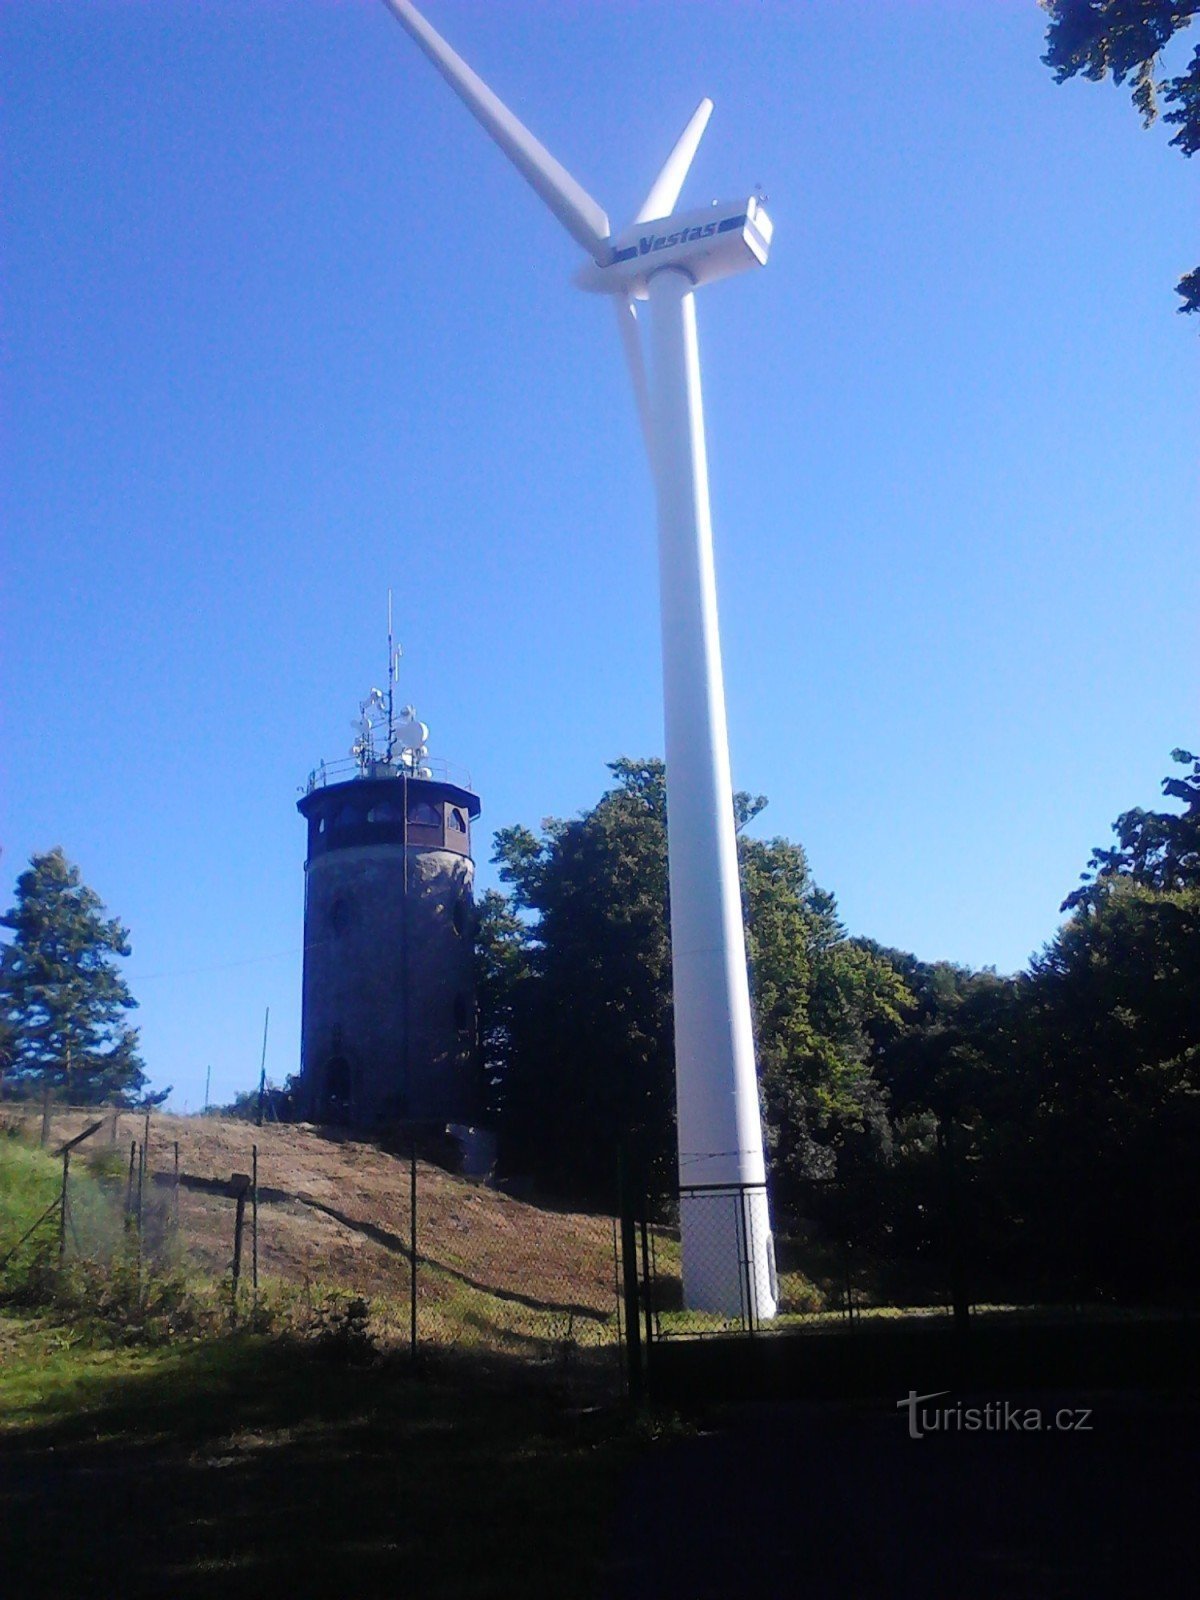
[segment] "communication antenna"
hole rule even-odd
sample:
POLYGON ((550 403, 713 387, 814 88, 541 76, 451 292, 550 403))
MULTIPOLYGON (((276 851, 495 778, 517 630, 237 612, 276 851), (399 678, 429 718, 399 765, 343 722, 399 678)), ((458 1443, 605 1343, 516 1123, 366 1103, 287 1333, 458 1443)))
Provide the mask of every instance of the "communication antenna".
POLYGON ((410 703, 401 708, 399 724, 395 728, 395 740, 401 746, 400 762, 410 776, 430 776, 430 772, 420 767, 420 762, 427 754, 428 726, 417 719, 415 708, 410 703))
POLYGON ((350 752, 359 765, 360 775, 367 776, 378 761, 375 742, 375 730, 386 708, 385 695, 377 688, 372 688, 367 698, 360 703, 360 715, 350 723, 357 736, 350 752))
MULTIPOLYGON (((386 691, 373 686, 359 707, 359 716, 350 722, 356 736, 350 752, 359 769, 360 776, 379 775, 377 770, 394 768, 398 745, 405 746, 405 729, 396 725, 395 690, 402 647, 395 642, 393 627, 393 590, 388 589, 388 649, 386 691)), ((403 710, 400 714, 402 721, 409 713, 403 710)))
POLYGON ((393 628, 393 591, 389 586, 388 593, 388 658, 387 721, 388 731, 386 749, 386 760, 389 765, 393 763, 395 742, 394 719, 394 688, 398 678, 399 659, 402 653, 402 648, 394 643, 393 628))

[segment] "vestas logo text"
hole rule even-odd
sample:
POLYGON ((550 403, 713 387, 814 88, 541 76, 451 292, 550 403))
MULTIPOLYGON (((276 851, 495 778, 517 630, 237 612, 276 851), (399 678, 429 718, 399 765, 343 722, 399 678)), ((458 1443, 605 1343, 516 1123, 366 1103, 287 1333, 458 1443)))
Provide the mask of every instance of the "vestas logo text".
POLYGON ((643 236, 639 238, 639 252, 641 256, 677 245, 684 242, 689 242, 712 236, 717 232, 718 225, 715 221, 706 225, 674 232, 664 236, 643 236))

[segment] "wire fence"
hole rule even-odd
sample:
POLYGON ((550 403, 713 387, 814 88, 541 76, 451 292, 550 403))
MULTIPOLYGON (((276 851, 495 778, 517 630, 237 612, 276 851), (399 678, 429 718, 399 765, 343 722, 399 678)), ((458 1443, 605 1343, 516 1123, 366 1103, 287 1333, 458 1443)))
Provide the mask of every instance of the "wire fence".
POLYGON ((715 1381, 712 1363, 764 1335, 835 1333, 896 1318, 917 1334, 944 1318, 958 1338, 969 1326, 1020 1327, 1064 1317, 1194 1311, 1194 1223, 1151 1228, 1134 1191, 1080 1183, 1062 1171, 1026 1174, 1027 1209, 1015 1214, 983 1176, 934 1164, 793 1186, 789 1206, 773 1203, 762 1184, 645 1189, 623 1159, 621 1216, 536 1204, 455 1172, 456 1143, 434 1130, 395 1129, 390 1146, 307 1124, 257 1126, 235 1118, 8 1104, 0 1108, 0 1304, 55 1306, 120 1338, 165 1340, 236 1329, 313 1339, 329 1355, 365 1359, 379 1352, 467 1354, 497 1371, 547 1375, 574 1396, 639 1396, 670 1374, 643 1346, 687 1357, 687 1342, 726 1336, 693 1351, 708 1362, 698 1388, 715 1381), (1122 1260, 1137 1266, 1139 1277, 1113 1274, 1122 1260))
POLYGON ((6 1111, 9 1131, 59 1161, 56 1191, 22 1232, 0 1215, 0 1298, 34 1275, 57 1274, 81 1295, 106 1293, 115 1277, 138 1308, 165 1311, 178 1324, 295 1330, 349 1349, 465 1350, 609 1387, 620 1383, 620 1258, 614 1217, 543 1209, 447 1170, 454 1150, 432 1133, 399 1133, 388 1149, 306 1125, 257 1127, 228 1119, 58 1108, 48 1120, 32 1112, 6 1111))
POLYGON ((1021 1187, 999 1188, 985 1176, 930 1163, 926 1168, 878 1168, 852 1179, 825 1179, 794 1185, 789 1205, 769 1207, 763 1185, 660 1189, 639 1197, 639 1294, 648 1338, 663 1341, 735 1334, 782 1334, 853 1326, 863 1320, 948 1318, 963 1331, 970 1319, 1036 1320, 1067 1315, 1194 1314, 1197 1300, 1192 1262, 1199 1242, 1195 1211, 1180 1207, 1163 1219, 1146 1212, 1144 1191, 1115 1189, 1117 1175, 1088 1183, 1068 1171, 1029 1169, 1021 1187))

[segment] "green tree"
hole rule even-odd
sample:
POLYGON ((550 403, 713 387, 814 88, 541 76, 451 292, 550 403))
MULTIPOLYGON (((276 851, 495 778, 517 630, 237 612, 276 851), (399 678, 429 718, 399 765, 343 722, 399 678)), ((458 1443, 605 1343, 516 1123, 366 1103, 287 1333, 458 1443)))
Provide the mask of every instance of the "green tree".
POLYGON ((488 889, 477 902, 474 951, 476 996, 479 1024, 479 1064, 482 1077, 481 1114, 493 1124, 504 1115, 504 1089, 510 1078, 515 1046, 516 1015, 521 1001, 520 985, 530 977, 528 930, 503 893, 488 889))
MULTIPOLYGON (((1039 0, 1050 17, 1043 60, 1060 83, 1079 74, 1096 82, 1110 75, 1117 86, 1130 82, 1133 102, 1147 128, 1158 119, 1160 103, 1169 107, 1161 119, 1177 129, 1170 142, 1189 158, 1200 146, 1200 46, 1194 51, 1184 71, 1166 78, 1159 78, 1161 54, 1177 32, 1187 28, 1200 7, 1200 0, 1039 0)), ((1178 309, 1186 314, 1200 310, 1200 271, 1199 267, 1184 276, 1176 287, 1184 302, 1178 309)))
POLYGON ((1183 813, 1146 811, 1139 807, 1123 813, 1112 827, 1118 838, 1117 848, 1095 848, 1082 878, 1085 887, 1071 892, 1061 906, 1061 910, 1094 909, 1103 904, 1116 879, 1126 877, 1151 890, 1170 890, 1200 887, 1200 761, 1189 751, 1177 748, 1171 752, 1173 762, 1191 770, 1180 776, 1166 776, 1160 785, 1165 796, 1183 801, 1183 813))
POLYGON ((1085 1297, 1114 1294, 1126 1299, 1185 1291, 1194 1296, 1189 1264, 1200 1247, 1194 1189, 1194 1151, 1200 1135, 1200 888, 1158 889, 1124 873, 1100 880, 1098 894, 1079 906, 1021 983, 1023 1050, 1015 1063, 1033 1107, 1023 1126, 1023 1155, 1007 1177, 1015 1214, 1026 1214, 1047 1277, 1065 1278, 1085 1297))
POLYGON ((867 1151, 885 1152, 891 1138, 886 1103, 871 1066, 872 1038, 882 1027, 897 1026, 910 995, 894 966, 876 950, 848 939, 839 919, 834 897, 814 884, 802 846, 782 838, 740 841, 742 886, 760 1079, 775 1192, 786 1204, 805 1180, 828 1177, 867 1151))
POLYGON ((6 1015, 0 1012, 0 1098, 3 1098, 6 1075, 12 1063, 15 1040, 15 1029, 6 1015))
POLYGON ((1058 1238, 1060 1255, 1073 1258, 1086 1288, 1123 1295, 1192 1293, 1188 1263, 1200 1247, 1194 1192, 1194 1150, 1200 1135, 1200 763, 1187 751, 1175 750, 1172 758, 1189 771, 1163 780, 1163 793, 1184 803, 1182 812, 1131 809, 1117 818, 1117 847, 1094 850, 1083 884, 1063 904, 1072 913, 1048 948, 1032 964, 1022 997, 1037 1107, 1030 1138, 1047 1175, 1042 1237, 1058 1238))
POLYGON ((1014 1023, 1019 982, 987 969, 977 972, 946 962, 926 963, 902 951, 879 951, 902 974, 911 997, 898 1026, 890 1025, 876 1032, 874 1072, 887 1093, 893 1118, 894 1159, 889 1165, 853 1172, 852 1209, 867 1222, 865 1242, 911 1266, 922 1261, 934 1274, 926 1282, 950 1289, 956 1314, 966 1316, 972 1284, 979 1289, 985 1265, 995 1251, 995 1234, 1011 1228, 1005 1185, 986 1181, 989 1174, 1002 1173, 1006 1182, 1022 1157, 1022 1081, 1014 1071, 1014 1023))
POLYGON ((909 1002, 900 1012, 899 1024, 876 1032, 875 1070, 888 1095, 894 1116, 901 1122, 931 1117, 930 1126, 946 1131, 956 1124, 959 1137, 1011 1110, 1008 1082, 997 1081, 997 1062, 1008 1054, 1016 980, 1001 977, 991 970, 974 971, 946 961, 928 963, 899 950, 883 950, 864 940, 901 975, 909 993, 909 1002))
POLYGON ((30 867, 17 878, 15 905, 0 921, 13 935, 0 956, 0 1011, 11 1030, 9 1084, 58 1088, 76 1103, 130 1102, 147 1082, 138 1053, 138 1031, 127 1024, 126 1013, 136 1005, 113 958, 129 955, 128 932, 117 919, 107 920, 100 897, 83 883, 79 871, 58 848, 31 858, 30 867))
MULTIPOLYGON (((499 976, 503 1003, 489 1008, 506 1062, 499 1083, 502 1145, 509 1165, 533 1173, 563 1193, 609 1195, 617 1142, 632 1139, 643 1163, 666 1179, 674 1170, 674 1077, 665 769, 662 762, 622 760, 610 765, 616 784, 580 819, 545 821, 540 838, 520 826, 498 833, 496 858, 522 917, 498 927, 484 971, 499 976)), ((786 840, 756 841, 741 838, 739 844, 752 998, 768 1144, 776 1181, 824 1173, 854 1141, 887 1142, 887 1112, 869 1071, 871 1032, 908 997, 889 964, 845 938, 833 899, 812 882, 802 848, 786 840)), ((741 794, 731 798, 739 829, 763 809, 765 799, 741 794)))
POLYGON ((1063 904, 1070 917, 1028 970, 1011 981, 894 955, 918 1001, 904 1028, 882 1042, 875 1070, 890 1092, 910 1188, 926 1214, 946 1213, 959 1228, 969 1278, 1001 1295, 1142 1300, 1191 1292, 1183 1264, 1198 1250, 1191 1153, 1200 1134, 1200 766, 1188 752, 1175 751, 1188 773, 1164 780, 1164 793, 1183 802, 1182 812, 1131 809, 1116 820, 1116 847, 1094 850, 1082 884, 1063 904))
MULTIPOLYGON (((593 808, 575 820, 547 819, 539 837, 521 826, 497 833, 495 858, 516 910, 527 919, 519 933, 509 923, 488 960, 507 966, 509 1056, 501 1084, 501 1155, 507 1166, 530 1173, 561 1194, 611 1199, 618 1141, 634 1141, 642 1164, 661 1168, 671 1155, 673 1110, 673 1034, 668 931, 664 769, 662 763, 621 760, 609 765, 616 782, 593 808), (523 961, 512 951, 515 938, 523 942, 523 961)), ((494 1005, 485 1017, 485 1036, 500 1016, 494 1005)))

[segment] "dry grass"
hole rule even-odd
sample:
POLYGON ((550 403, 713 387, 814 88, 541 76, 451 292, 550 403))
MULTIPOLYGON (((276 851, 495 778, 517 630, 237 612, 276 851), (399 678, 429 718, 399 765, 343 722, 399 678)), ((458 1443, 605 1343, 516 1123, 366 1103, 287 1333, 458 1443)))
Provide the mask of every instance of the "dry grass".
MULTIPOLYGON (((253 1146, 258 1146, 260 1282, 286 1294, 311 1297, 337 1289, 371 1301, 372 1331, 386 1342, 409 1336, 411 1268, 410 1162, 370 1143, 307 1124, 254 1126, 231 1118, 151 1114, 148 1143, 147 1233, 170 1234, 189 1271, 216 1281, 228 1275, 232 1257, 235 1201, 224 1187, 235 1172, 251 1172, 253 1146), (169 1230, 176 1144, 179 1163, 178 1230, 169 1230)), ((417 1271, 419 1336, 424 1343, 472 1343, 530 1353, 611 1343, 617 1334, 612 1218, 544 1210, 422 1161, 417 1162, 417 1271)), ((143 1138, 145 1116, 125 1111, 81 1147, 79 1158, 103 1165, 112 1173, 128 1159, 131 1140, 143 1138)), ((61 1109, 54 1115, 49 1150, 81 1131, 99 1113, 61 1109)), ((114 1204, 124 1199, 124 1185, 110 1175, 114 1204)), ((25 1131, 36 1136, 41 1114, 29 1113, 25 1131)), ((243 1260, 243 1284, 250 1281, 249 1237, 243 1260)))

